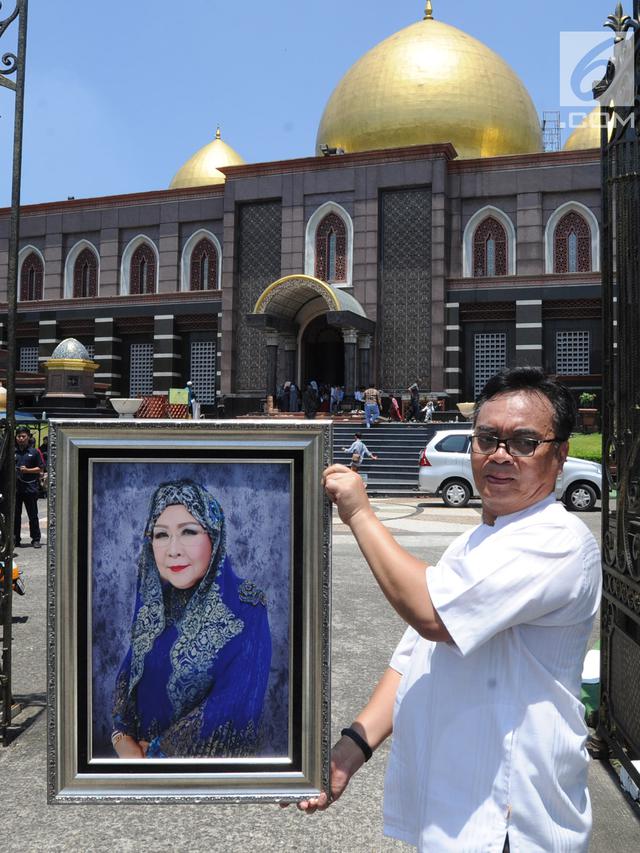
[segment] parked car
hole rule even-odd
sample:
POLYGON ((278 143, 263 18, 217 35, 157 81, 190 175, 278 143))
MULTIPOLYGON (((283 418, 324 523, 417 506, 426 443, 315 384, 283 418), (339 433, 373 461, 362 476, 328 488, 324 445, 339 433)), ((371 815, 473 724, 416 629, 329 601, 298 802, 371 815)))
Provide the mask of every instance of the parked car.
MULTIPOLYGON (((452 507, 465 507, 470 499, 478 494, 472 477, 470 448, 472 429, 439 430, 430 439, 420 455, 419 480, 418 487, 420 492, 441 496, 446 505, 452 507)), ((602 467, 598 463, 569 456, 556 483, 556 496, 564 502, 568 509, 575 511, 587 511, 593 509, 601 497, 602 483, 602 467)))

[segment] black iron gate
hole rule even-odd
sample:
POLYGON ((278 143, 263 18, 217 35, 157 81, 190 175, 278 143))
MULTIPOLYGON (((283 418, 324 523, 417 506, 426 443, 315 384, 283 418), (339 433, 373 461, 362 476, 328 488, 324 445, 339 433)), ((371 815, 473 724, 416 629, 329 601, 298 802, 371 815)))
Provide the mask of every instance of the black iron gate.
POLYGON ((604 80, 594 90, 603 107, 602 154, 603 200, 603 313, 604 389, 603 438, 605 479, 602 504, 603 532, 603 596, 601 632, 601 700, 599 733, 639 786, 640 776, 631 762, 640 755, 640 136, 640 0, 634 0, 633 17, 625 16, 619 3, 607 25, 616 33, 615 52, 604 80), (620 89, 625 74, 632 95, 627 101, 620 89))
POLYGON ((8 17, 0 21, 0 39, 16 20, 18 24, 16 53, 8 51, 2 55, 2 68, 0 72, 0 87, 14 91, 15 100, 12 175, 12 190, 7 273, 7 304, 6 419, 0 426, 0 560, 3 570, 3 579, 0 583, 0 626, 2 630, 0 664, 0 741, 7 746, 12 718, 12 589, 13 555, 13 519, 15 500, 15 463, 13 447, 15 424, 15 382, 18 242, 19 236, 24 90, 26 54, 28 0, 15 0, 15 7, 8 17))

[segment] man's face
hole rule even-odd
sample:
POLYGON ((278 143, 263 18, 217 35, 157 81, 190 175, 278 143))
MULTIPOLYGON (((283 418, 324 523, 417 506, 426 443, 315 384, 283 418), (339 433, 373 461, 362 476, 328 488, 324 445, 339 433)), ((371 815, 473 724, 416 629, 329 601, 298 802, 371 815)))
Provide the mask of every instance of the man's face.
MULTIPOLYGON (((559 444, 551 443, 538 445, 532 457, 512 457, 503 445, 490 455, 471 452, 472 469, 475 482, 483 501, 483 521, 492 525, 497 517, 520 511, 543 499, 554 490, 557 477, 567 456, 568 442, 559 444)), ((497 436, 501 439, 516 437, 524 437, 536 439, 554 439, 553 418, 553 407, 546 397, 530 392, 513 392, 498 395, 483 404, 478 414, 474 431, 497 436)))
POLYGON ((29 440, 29 434, 21 432, 16 434, 16 439, 19 449, 23 450, 27 448, 29 440))

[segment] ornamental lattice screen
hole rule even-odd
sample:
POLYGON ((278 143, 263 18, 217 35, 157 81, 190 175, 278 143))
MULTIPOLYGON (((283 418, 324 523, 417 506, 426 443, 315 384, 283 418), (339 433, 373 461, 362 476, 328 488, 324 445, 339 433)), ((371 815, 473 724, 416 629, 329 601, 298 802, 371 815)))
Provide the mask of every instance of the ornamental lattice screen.
POLYGON ((379 297, 379 380, 381 387, 398 392, 403 391, 418 379, 423 389, 431 388, 431 192, 429 188, 384 191, 381 196, 381 223, 379 297))
POLYGON ((281 231, 282 211, 280 202, 242 204, 239 211, 238 268, 235 297, 236 309, 234 313, 235 335, 235 392, 265 392, 266 361, 265 337, 248 326, 246 316, 251 313, 259 296, 268 285, 280 277, 281 267, 281 231))
MULTIPOLYGON (((615 758, 620 760, 639 786, 640 776, 631 761, 640 758, 640 254, 637 247, 640 230, 640 142, 633 124, 640 129, 640 109, 618 107, 616 111, 620 119, 613 131, 610 126, 603 131, 602 149, 603 199, 603 294, 604 406, 603 419, 604 476, 602 509, 603 527, 603 596, 601 630, 601 699, 599 733, 607 742, 615 758)), ((627 69, 635 75, 636 106, 640 92, 640 0, 635 0, 632 19, 617 13, 609 17, 609 25, 616 35, 615 62, 610 62, 606 78, 595 88, 598 96, 608 89, 614 76, 624 73, 620 52, 624 34, 632 29, 632 62, 627 69)), ((612 112, 610 108, 603 111, 608 120, 612 112)))

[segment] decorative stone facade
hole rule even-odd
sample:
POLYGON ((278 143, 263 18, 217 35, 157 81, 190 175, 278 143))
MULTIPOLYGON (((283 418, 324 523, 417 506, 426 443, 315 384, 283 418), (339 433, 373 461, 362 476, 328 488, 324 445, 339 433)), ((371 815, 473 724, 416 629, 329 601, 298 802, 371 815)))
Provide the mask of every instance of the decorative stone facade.
MULTIPOLYGON (((289 379, 300 385, 324 371, 340 384, 374 384, 398 395, 418 378, 424 390, 447 391, 453 400, 472 399, 486 364, 524 362, 542 365, 549 373, 578 368, 586 340, 590 340, 589 372, 566 377, 576 390, 600 387, 601 358, 599 348, 600 277, 596 252, 600 214, 600 172, 597 151, 565 152, 458 161, 451 145, 435 145, 226 168, 226 185, 36 205, 23 208, 19 284, 18 342, 29 364, 34 347, 41 364, 61 339, 72 335, 92 349, 99 366, 95 381, 107 384, 111 395, 129 396, 134 352, 138 380, 145 369, 154 394, 187 383, 194 354, 210 414, 223 393, 229 414, 258 410, 269 385, 289 379), (289 275, 293 280, 272 299, 269 288, 289 275), (266 290, 264 316, 255 318, 252 312, 266 290), (275 318, 268 311, 283 300, 287 309, 275 318), (320 292, 304 277, 319 272, 320 292), (153 364, 139 360, 150 344, 153 364), (339 305, 324 295, 340 294, 339 305)), ((9 211, 0 211, 0 301, 5 298, 9 211)))
POLYGON ((281 225, 282 213, 280 203, 245 204, 239 210, 237 305, 235 309, 236 345, 235 358, 236 392, 264 393, 265 387, 266 363, 265 341, 248 326, 246 318, 252 311, 263 290, 274 281, 280 278, 281 225))
POLYGON ((383 388, 400 392, 417 380, 425 389, 431 386, 431 241, 428 237, 431 231, 431 194, 428 188, 384 191, 381 198, 382 236, 380 251, 380 310, 378 322, 379 334, 379 374, 383 388))

